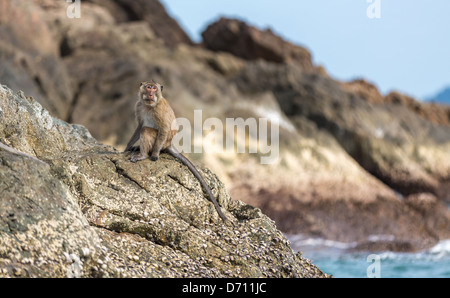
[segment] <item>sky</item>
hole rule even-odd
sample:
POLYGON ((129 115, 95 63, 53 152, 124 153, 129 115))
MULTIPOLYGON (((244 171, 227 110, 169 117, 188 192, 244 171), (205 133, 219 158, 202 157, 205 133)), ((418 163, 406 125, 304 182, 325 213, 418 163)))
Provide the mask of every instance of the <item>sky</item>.
POLYGON ((207 25, 215 21, 221 16, 237 18, 261 29, 271 28, 274 32, 291 42, 306 47, 312 54, 315 65, 322 65, 333 78, 343 81, 347 81, 358 78, 363 78, 376 85, 383 94, 396 90, 422 100, 436 94, 450 84, 450 0, 285 0, 161 0, 171 16, 177 20, 194 41, 201 42, 201 34, 207 25))

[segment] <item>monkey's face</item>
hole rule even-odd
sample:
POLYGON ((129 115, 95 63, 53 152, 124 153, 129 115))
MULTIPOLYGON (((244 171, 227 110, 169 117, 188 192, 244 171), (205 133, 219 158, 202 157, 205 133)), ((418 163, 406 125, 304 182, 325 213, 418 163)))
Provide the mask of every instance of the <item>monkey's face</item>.
POLYGON ((158 101, 162 96, 161 92, 162 88, 163 87, 159 84, 152 81, 151 82, 147 82, 141 83, 140 90, 139 95, 140 93, 140 99, 145 103, 143 104, 149 105, 152 107, 156 106, 156 105, 158 101))

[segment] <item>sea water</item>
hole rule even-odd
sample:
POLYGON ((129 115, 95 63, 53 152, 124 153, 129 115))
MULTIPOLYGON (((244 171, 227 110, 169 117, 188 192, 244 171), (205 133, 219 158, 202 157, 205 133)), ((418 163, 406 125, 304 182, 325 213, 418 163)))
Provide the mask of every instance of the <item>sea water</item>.
POLYGON ((302 252, 302 256, 309 259, 323 271, 337 278, 365 278, 370 277, 393 278, 450 278, 450 240, 441 241, 437 245, 430 249, 415 253, 402 253, 386 251, 374 252, 356 251, 350 251, 357 243, 345 243, 316 238, 310 238, 300 235, 287 235, 290 241, 294 250, 302 252))

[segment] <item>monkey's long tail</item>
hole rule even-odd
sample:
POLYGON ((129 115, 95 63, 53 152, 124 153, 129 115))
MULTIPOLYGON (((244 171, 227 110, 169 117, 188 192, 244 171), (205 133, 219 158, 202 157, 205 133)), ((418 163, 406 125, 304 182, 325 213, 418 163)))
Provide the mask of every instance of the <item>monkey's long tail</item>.
POLYGON ((210 201, 214 204, 215 208, 220 216, 224 222, 227 222, 228 220, 224 214, 223 214, 217 201, 212 193, 212 192, 210 188, 206 183, 204 179, 195 167, 190 161, 189 159, 188 159, 175 149, 175 148, 171 146, 163 150, 167 153, 180 160, 183 164, 187 166, 194 176, 195 176, 202 186, 206 191, 209 197, 210 201))

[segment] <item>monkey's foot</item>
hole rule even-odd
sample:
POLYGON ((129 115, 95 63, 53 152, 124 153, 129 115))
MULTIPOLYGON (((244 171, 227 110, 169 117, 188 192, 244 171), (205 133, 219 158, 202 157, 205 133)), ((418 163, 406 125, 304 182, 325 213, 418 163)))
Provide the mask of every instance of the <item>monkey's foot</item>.
POLYGON ((149 156, 143 156, 139 154, 140 155, 135 155, 130 158, 130 161, 134 163, 138 161, 146 159, 149 156))

